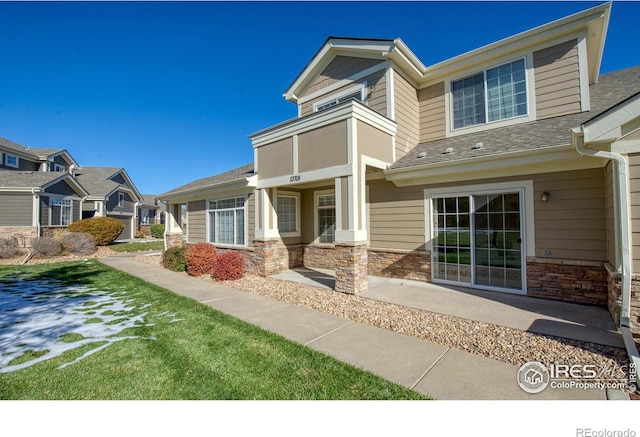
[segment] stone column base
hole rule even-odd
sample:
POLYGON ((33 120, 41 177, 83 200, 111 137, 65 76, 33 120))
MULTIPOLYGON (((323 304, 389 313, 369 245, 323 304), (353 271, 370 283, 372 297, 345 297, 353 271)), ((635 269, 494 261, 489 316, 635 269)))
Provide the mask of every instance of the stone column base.
POLYGON ((266 277, 288 269, 288 255, 285 246, 281 244, 279 239, 256 238, 253 242, 255 252, 255 271, 258 275, 266 277))
POLYGON ((367 276, 368 270, 368 263, 367 244, 364 242, 347 243, 343 242, 335 242, 335 255, 336 259, 335 270, 335 290, 341 292, 349 294, 356 294, 367 290, 368 286, 368 280, 367 276))
POLYGON ((165 237, 165 248, 168 249, 174 247, 178 247, 182 246, 183 242, 183 235, 184 234, 181 233, 177 234, 166 234, 165 237))

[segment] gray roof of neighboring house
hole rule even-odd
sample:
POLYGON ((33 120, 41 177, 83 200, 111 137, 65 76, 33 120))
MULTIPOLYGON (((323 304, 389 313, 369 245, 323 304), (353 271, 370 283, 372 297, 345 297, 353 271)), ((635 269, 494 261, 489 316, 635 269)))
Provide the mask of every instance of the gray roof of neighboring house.
POLYGON ((51 172, 27 172, 11 170, 0 170, 0 187, 7 188, 38 188, 63 177, 67 173, 51 172))
POLYGON ((7 149, 11 149, 21 153, 31 155, 35 158, 38 158, 42 156, 49 156, 58 153, 62 152, 66 149, 59 149, 37 148, 27 147, 6 139, 0 137, 0 145, 6 147, 7 149))
POLYGON ((429 164, 433 164, 521 151, 532 150, 555 146, 571 144, 571 129, 577 127, 607 111, 622 102, 640 93, 640 66, 601 75, 598 82, 590 86, 591 106, 590 111, 567 115, 478 132, 422 143, 417 146, 392 165, 389 169, 400 169, 429 164), (478 150, 471 149, 479 142, 483 143, 483 148, 478 150), (419 154, 426 152, 426 157, 420 159, 419 154), (445 153, 448 148, 453 148, 453 153, 445 153))
POLYGON ((123 170, 123 168, 91 167, 81 167, 76 170, 75 177, 85 189, 89 192, 91 196, 106 196, 122 185, 110 179, 112 177, 117 173, 123 170))
POLYGON ((145 207, 150 207, 154 208, 159 206, 156 204, 156 200, 158 196, 154 194, 142 194, 142 201, 140 205, 138 206, 145 207))
POLYGON ((214 186, 233 181, 245 179, 254 175, 254 164, 250 163, 232 170, 216 175, 196 180, 165 193, 159 196, 161 198, 165 196, 176 194, 183 192, 195 190, 214 186))

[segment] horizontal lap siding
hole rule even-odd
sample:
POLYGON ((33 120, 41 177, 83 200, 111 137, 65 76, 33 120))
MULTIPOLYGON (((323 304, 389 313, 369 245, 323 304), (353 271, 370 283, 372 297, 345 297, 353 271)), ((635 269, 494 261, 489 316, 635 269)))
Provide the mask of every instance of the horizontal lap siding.
POLYGON ((122 205, 123 206, 119 206, 119 196, 120 192, 116 192, 111 194, 108 201, 106 206, 107 210, 107 213, 118 212, 122 213, 133 214, 134 210, 134 205, 135 203, 129 193, 123 192, 124 198, 122 205))
POLYGON ((440 139, 445 137, 446 133, 446 118, 444 88, 444 81, 418 91, 420 127, 419 136, 419 142, 425 142, 440 139))
POLYGON ((535 223, 536 233, 536 257, 542 257, 602 261, 607 259, 607 237, 606 224, 607 218, 605 192, 605 169, 597 169, 545 174, 534 176, 535 223), (540 198, 543 191, 549 192, 549 202, 541 202, 540 198), (545 251, 550 251, 550 254, 545 255, 545 251))
POLYGON ((640 272, 640 154, 630 154, 628 158, 629 168, 630 190, 631 205, 630 206, 631 224, 633 267, 634 273, 640 272))
POLYGON ((303 97, 311 94, 321 89, 332 85, 341 80, 346 79, 381 62, 380 60, 361 58, 340 56, 336 56, 305 92, 303 97))
POLYGON ((187 222, 188 230, 188 241, 191 243, 206 242, 206 200, 198 200, 198 201, 187 202, 188 224, 187 222))
POLYGON ((418 144, 419 134, 419 108, 417 92, 415 88, 399 73, 393 70, 394 80, 395 120, 397 124, 396 141, 396 159, 399 159, 412 149, 418 144))
POLYGON ((424 250, 425 234, 424 209, 424 200, 423 187, 397 187, 390 182, 382 181, 370 181, 369 186, 370 246, 374 248, 413 250, 424 250))
POLYGON ((576 40, 572 40, 533 53, 537 118, 540 119, 578 112, 581 110, 579 66, 577 44, 576 40))
POLYGON ((0 226, 32 226, 33 195, 29 194, 0 194, 0 226))

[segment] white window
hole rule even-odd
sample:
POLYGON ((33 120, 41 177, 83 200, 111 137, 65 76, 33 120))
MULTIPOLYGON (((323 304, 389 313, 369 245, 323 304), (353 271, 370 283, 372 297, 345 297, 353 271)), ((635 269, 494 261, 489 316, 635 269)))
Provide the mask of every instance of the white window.
POLYGON ((5 157, 4 162, 6 166, 11 167, 18 168, 19 166, 19 159, 17 156, 13 155, 5 154, 5 157))
POLYGON ((51 203, 50 212, 51 216, 50 225, 53 226, 68 226, 72 221, 72 201, 69 199, 51 198, 51 203))
POLYGON ((124 207, 125 196, 124 193, 118 193, 118 207, 124 207))
POLYGON ((525 59, 524 58, 495 67, 451 83, 451 90, 453 114, 453 128, 456 129, 527 115, 527 93, 525 59))
POLYGON ((333 243, 335 240, 336 217, 335 194, 318 194, 316 198, 317 218, 317 227, 318 243, 333 243))
POLYGON ((366 84, 360 84, 348 88, 327 98, 320 100, 313 105, 314 112, 325 110, 344 102, 351 100, 357 100, 364 103, 366 98, 365 90, 366 88, 366 84))
POLYGON ((55 163, 53 163, 53 171, 56 172, 64 172, 66 171, 66 167, 62 165, 55 163))
POLYGON ((245 245, 246 226, 245 213, 245 196, 209 201, 208 206, 209 230, 208 241, 212 243, 231 245, 245 245))
POLYGON ((299 203, 300 196, 299 193, 291 193, 281 194, 279 193, 277 197, 277 202, 276 209, 278 220, 278 229, 280 234, 284 236, 300 236, 299 203))

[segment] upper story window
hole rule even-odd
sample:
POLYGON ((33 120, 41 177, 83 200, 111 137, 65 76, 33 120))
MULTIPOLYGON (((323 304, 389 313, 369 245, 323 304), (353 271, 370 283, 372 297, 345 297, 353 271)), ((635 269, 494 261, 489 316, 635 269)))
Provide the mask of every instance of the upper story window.
POLYGON ((118 193, 118 207, 124 207, 125 197, 124 193, 118 193))
POLYGON ((525 58, 488 69, 482 72, 451 83, 451 87, 453 114, 453 128, 457 129, 506 119, 524 115, 527 115, 527 92, 525 58))
POLYGON ((16 155, 5 154, 4 163, 6 166, 11 167, 18 168, 19 166, 19 159, 16 155))
POLYGON ((358 85, 350 87, 338 93, 334 94, 330 97, 319 100, 313 104, 313 108, 314 112, 325 110, 344 102, 351 100, 357 100, 363 102, 365 101, 365 94, 366 84, 358 84, 358 85))
POLYGON ((64 172, 66 171, 66 167, 62 165, 55 163, 53 163, 52 167, 54 172, 64 172))

